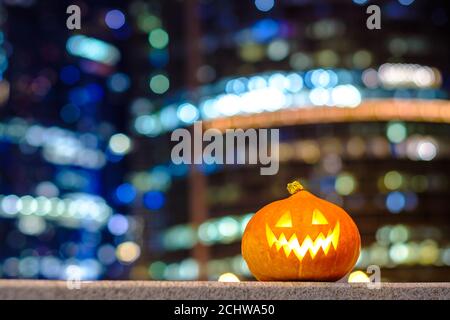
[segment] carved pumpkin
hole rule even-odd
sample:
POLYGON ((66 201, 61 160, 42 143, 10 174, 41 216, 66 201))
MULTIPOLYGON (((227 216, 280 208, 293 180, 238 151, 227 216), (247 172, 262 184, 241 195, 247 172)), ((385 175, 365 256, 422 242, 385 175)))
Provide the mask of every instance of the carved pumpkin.
POLYGON ((306 191, 299 182, 288 183, 288 191, 292 194, 288 198, 270 203, 258 211, 249 222, 244 232, 242 242, 242 254, 251 272, 259 281, 270 281, 306 280, 313 281, 335 281, 345 276, 354 266, 358 258, 360 250, 360 236, 357 227, 349 215, 341 208, 306 191))

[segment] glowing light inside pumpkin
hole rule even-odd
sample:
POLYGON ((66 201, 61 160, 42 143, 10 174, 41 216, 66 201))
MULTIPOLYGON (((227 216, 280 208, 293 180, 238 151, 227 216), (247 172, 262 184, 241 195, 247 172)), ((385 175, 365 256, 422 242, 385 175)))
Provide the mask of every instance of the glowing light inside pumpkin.
POLYGON ((325 225, 329 223, 321 211, 317 209, 316 208, 313 212, 312 224, 315 225, 325 225))
POLYGON ((326 256, 331 246, 336 250, 338 245, 340 232, 340 225, 338 221, 333 230, 331 228, 326 236, 321 232, 314 241, 308 234, 304 239, 302 243, 300 244, 296 234, 294 233, 288 240, 283 232, 278 239, 268 225, 266 223, 266 235, 269 246, 271 248, 275 245, 277 252, 282 248, 286 256, 288 258, 292 251, 301 262, 308 251, 313 259, 315 257, 321 248, 326 256))

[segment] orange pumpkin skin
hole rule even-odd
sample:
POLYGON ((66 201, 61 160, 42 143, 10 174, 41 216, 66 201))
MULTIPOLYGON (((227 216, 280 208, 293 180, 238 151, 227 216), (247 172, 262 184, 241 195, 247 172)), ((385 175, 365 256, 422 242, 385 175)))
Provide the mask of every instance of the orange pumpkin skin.
POLYGON ((336 281, 342 278, 352 270, 359 256, 361 239, 357 227, 351 218, 343 209, 308 192, 298 183, 294 194, 285 199, 273 202, 260 209, 252 218, 247 225, 243 235, 242 244, 242 255, 255 278, 261 281, 336 281))

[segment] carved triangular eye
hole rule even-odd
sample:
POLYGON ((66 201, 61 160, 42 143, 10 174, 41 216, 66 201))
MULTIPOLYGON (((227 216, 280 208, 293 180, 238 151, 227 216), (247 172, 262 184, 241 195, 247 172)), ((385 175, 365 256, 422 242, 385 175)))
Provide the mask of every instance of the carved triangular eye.
POLYGON ((280 218, 276 224, 276 227, 292 228, 292 222, 291 215, 290 211, 287 211, 287 212, 283 214, 281 218, 280 218))
POLYGON ((329 223, 321 211, 317 209, 314 209, 313 213, 312 222, 313 225, 325 225, 329 223))

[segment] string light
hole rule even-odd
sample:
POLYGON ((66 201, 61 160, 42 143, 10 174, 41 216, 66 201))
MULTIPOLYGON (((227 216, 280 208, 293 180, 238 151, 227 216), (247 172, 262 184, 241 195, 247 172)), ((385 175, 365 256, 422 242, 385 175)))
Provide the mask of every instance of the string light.
POLYGON ((112 210, 102 198, 86 194, 77 193, 79 194, 68 194, 63 198, 49 198, 41 196, 35 197, 27 195, 20 197, 13 195, 0 195, 0 216, 10 218, 25 216, 38 216, 50 220, 54 220, 63 224, 69 222, 68 226, 77 227, 81 225, 83 221, 91 221, 97 223, 99 227, 105 224, 112 212, 112 210))
POLYGON ((211 219, 204 222, 195 230, 191 225, 180 225, 169 228, 165 233, 164 240, 165 238, 164 245, 167 250, 175 250, 192 248, 197 243, 197 239, 202 243, 209 245, 217 243, 231 243, 239 240, 240 239, 244 229, 253 214, 247 214, 242 216, 226 216, 221 218, 211 219), (185 236, 181 238, 180 233, 185 236), (198 236, 194 236, 196 232, 198 236))
MULTIPOLYGON (((29 123, 23 119, 19 118, 14 118, 5 123, 0 123, 0 127, 5 129, 0 131, 0 141, 4 141, 21 145, 25 143, 36 148, 42 148, 42 153, 45 160, 51 163, 61 165, 74 165, 85 168, 92 169, 101 169, 106 163, 106 155, 99 147, 102 139, 92 134, 81 134, 65 129, 57 127, 45 127, 41 125, 29 123)), ((117 134, 115 140, 118 136, 120 141, 124 140, 121 134, 117 134)))
POLYGON ((256 114, 251 117, 238 116, 208 120, 203 122, 204 129, 215 128, 221 131, 230 128, 241 128, 270 127, 296 125, 306 124, 374 121, 389 121, 393 119, 400 119, 404 121, 424 121, 434 123, 450 123, 450 102, 443 100, 424 101, 406 100, 393 100, 388 99, 382 100, 363 101, 357 108, 337 108, 329 107, 301 108, 276 111, 278 112, 256 114))
MULTIPOLYGON (((291 125, 304 123, 350 121, 373 121, 398 119, 413 120, 429 120, 435 122, 449 122, 450 114, 441 109, 446 103, 442 100, 424 101, 428 107, 421 106, 424 97, 421 91, 411 91, 409 100, 387 99, 397 96, 397 91, 377 88, 378 78, 386 80, 391 72, 385 70, 391 66, 383 65, 378 71, 371 69, 352 73, 346 70, 315 69, 304 72, 277 72, 231 79, 224 82, 224 93, 214 94, 207 85, 202 90, 206 96, 196 105, 184 100, 177 106, 171 105, 163 107, 160 111, 151 114, 153 120, 144 122, 141 114, 135 120, 134 125, 138 133, 155 136, 179 126, 190 125, 196 119, 209 120, 212 126, 221 128, 235 122, 246 127, 261 123, 266 127, 268 119, 275 119, 267 125, 291 125), (167 108, 178 108, 178 123, 173 122, 167 123, 169 118, 161 116, 167 108), (367 96, 373 97, 382 96, 387 98, 376 100, 363 100, 367 96), (309 119, 310 115, 317 114, 319 120, 309 119), (147 129, 141 129, 144 123, 148 123, 147 129), (375 73, 376 83, 371 79, 375 76, 371 73, 375 73), (421 98, 420 103, 413 98, 421 98), (360 74, 359 80, 354 74, 360 74), (394 106, 387 107, 388 102, 394 106), (310 110, 319 109, 316 113, 310 110), (252 114, 252 117, 246 117, 247 114, 252 114), (349 107, 356 111, 348 111, 349 107), (339 113, 338 108, 344 109, 339 113), (187 112, 180 113, 180 109, 187 112)), ((163 74, 153 75, 150 81, 150 89, 157 94, 164 94, 170 87, 169 81, 163 74)), ((436 79, 440 77, 436 70, 430 67, 421 66, 417 72, 432 72, 436 79)), ((397 129, 394 123, 387 135, 394 136, 397 129)), ((393 83, 390 89, 403 84, 393 83)))

